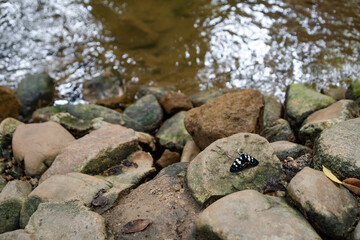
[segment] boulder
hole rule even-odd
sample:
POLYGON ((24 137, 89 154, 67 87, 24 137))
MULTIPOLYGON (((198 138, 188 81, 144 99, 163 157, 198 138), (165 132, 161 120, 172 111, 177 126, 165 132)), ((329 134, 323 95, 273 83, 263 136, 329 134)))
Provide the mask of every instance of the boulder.
POLYGON ((322 239, 300 213, 288 205, 284 199, 276 197, 267 196, 253 190, 244 190, 229 195, 215 202, 208 207, 200 214, 196 224, 197 232, 206 239, 240 239, 244 240, 261 239, 299 239, 308 240, 312 239, 320 240, 322 239))
POLYGON ((114 165, 119 164, 122 160, 127 158, 131 153, 137 150, 138 143, 134 130, 126 128, 119 125, 108 124, 73 142, 63 149, 55 159, 53 163, 41 177, 40 182, 41 182, 53 175, 58 174, 65 174, 74 171, 76 172, 96 174, 114 165))
POLYGON ((265 138, 255 134, 245 133, 239 133, 226 138, 217 140, 196 156, 190 163, 187 173, 187 184, 195 199, 201 204, 203 204, 212 199, 221 197, 234 192, 247 189, 259 190, 265 188, 267 184, 280 180, 283 176, 280 162, 270 145, 265 138), (230 172, 230 167, 240 152, 246 153, 258 160, 259 164, 253 167, 248 167, 238 172, 230 172))
POLYGON ((156 165, 160 167, 160 168, 164 168, 172 164, 176 163, 180 161, 180 154, 176 152, 172 152, 167 149, 165 149, 165 150, 160 158, 156 161, 156 165))
POLYGON ((22 79, 18 86, 16 93, 17 98, 21 101, 20 115, 25 119, 31 116, 31 115, 35 109, 47 106, 53 104, 53 96, 55 92, 54 81, 48 74, 44 73, 40 74, 28 75, 23 79, 22 79))
POLYGON ((193 160, 200 152, 200 150, 193 140, 191 139, 189 139, 186 143, 182 152, 181 157, 181 162, 189 162, 193 160))
POLYGON ((156 97, 159 102, 166 90, 167 91, 175 91, 176 89, 176 88, 171 86, 161 87, 154 87, 140 86, 139 90, 136 92, 135 97, 138 99, 150 94, 155 96, 156 97))
POLYGON ((188 163, 176 163, 164 169, 153 179, 141 185, 124 197, 120 199, 117 206, 103 214, 110 231, 114 232, 116 239, 123 239, 132 240, 143 239, 155 237, 158 239, 195 239, 193 232, 194 224, 200 209, 187 190, 184 177, 188 163), (151 224, 142 231, 127 234, 123 232, 125 225, 131 221, 140 219, 148 220, 151 224))
POLYGON ((274 121, 273 122, 266 125, 261 133, 261 136, 265 137, 269 142, 284 141, 290 141, 294 142, 296 140, 293 132, 288 122, 284 119, 278 119, 274 121))
POLYGON ((263 116, 263 98, 260 92, 251 89, 238 92, 225 94, 206 103, 199 107, 189 110, 186 115, 184 122, 186 128, 190 135, 191 135, 197 146, 203 149, 216 140, 222 138, 230 136, 236 133, 243 132, 258 133, 262 130, 263 116))
POLYGON ((0 235, 0 240, 32 240, 36 240, 35 236, 32 234, 28 233, 24 230, 23 229, 19 229, 19 230, 12 231, 1 234, 0 235))
POLYGON ((181 111, 185 111, 190 109, 193 108, 192 102, 191 102, 190 98, 185 95, 185 94, 174 91, 166 91, 160 100, 161 107, 162 106, 167 114, 172 115, 181 111))
POLYGON ((20 106, 21 106, 20 102, 17 98, 13 90, 5 86, 0 86, 0 122, 4 120, 4 119, 8 117, 17 118, 19 113, 20 106))
POLYGON ((11 144, 12 140, 13 134, 18 126, 22 124, 24 124, 23 123, 13 118, 10 117, 5 119, 0 123, 0 136, 1 134, 0 143, 0 147, 5 148, 9 145, 11 144))
POLYGON ((332 98, 323 94, 319 93, 312 89, 302 84, 291 84, 287 89, 286 93, 285 108, 285 118, 295 130, 299 129, 303 121, 312 113, 323 108, 327 107, 336 101, 332 98))
POLYGON ((191 137, 187 131, 184 124, 184 121, 186 114, 185 110, 176 114, 164 122, 157 133, 156 136, 160 145, 165 148, 171 149, 171 150, 180 152, 183 148, 187 140, 191 139, 191 137))
POLYGON ((24 124, 17 127, 12 140, 14 158, 19 161, 24 161, 26 175, 31 176, 38 176, 48 169, 56 157, 62 149, 75 140, 75 138, 65 129, 59 124, 52 122, 47 122, 43 123, 24 124))
POLYGON ((124 115, 134 120, 141 126, 141 129, 136 129, 134 130, 145 132, 151 132, 158 128, 163 118, 163 112, 161 107, 156 99, 154 95, 146 95, 138 100, 133 104, 128 107, 124 112, 124 115))
POLYGON ((360 174, 360 150, 359 146, 360 138, 360 118, 348 120, 326 129, 321 133, 314 146, 314 165, 316 169, 322 169, 322 165, 326 166, 330 170, 341 179, 348 178, 359 178, 360 174))
POLYGON ((91 211, 87 208, 77 201, 72 201, 70 202, 61 202, 41 203, 38 209, 31 217, 25 229, 28 232, 34 235, 38 239, 48 239, 59 240, 63 239, 74 240, 80 239, 97 240, 107 239, 105 221, 100 215, 91 211))
POLYGON ((288 194, 292 200, 299 209, 308 219, 317 230, 326 236, 332 239, 344 239, 348 238, 352 227, 355 222, 358 211, 358 204, 356 198, 345 188, 336 184, 326 177, 326 175, 322 172, 306 167, 295 176, 288 185, 288 194))
POLYGON ((281 117, 282 109, 282 104, 273 96, 264 96, 264 118, 263 116, 264 124, 263 122, 264 127, 265 127, 273 122, 277 120, 281 117))
POLYGON ((13 180, 15 181, 8 182, 0 194, 0 233, 2 233, 18 229, 19 228, 20 212, 23 205, 27 196, 31 191, 31 186, 29 183, 18 180, 13 180))
POLYGON ((210 90, 204 91, 195 93, 190 96, 190 99, 194 107, 198 107, 213 99, 225 94, 225 91, 216 89, 212 89, 210 90))
POLYGON ((309 148, 300 144, 292 143, 294 142, 284 141, 276 141, 278 142, 273 142, 269 145, 273 148, 276 155, 279 159, 280 161, 284 161, 287 157, 296 158, 297 158, 307 153, 311 153, 309 152, 313 151, 309 148))
POLYGON ((321 89, 321 93, 325 94, 326 95, 331 97, 337 101, 344 99, 346 99, 346 89, 341 87, 332 87, 325 89, 321 89))
POLYGON ((359 107, 354 101, 350 100, 341 100, 325 108, 317 111, 313 113, 308 117, 307 117, 299 131, 299 138, 307 145, 312 146, 313 142, 319 135, 323 130, 344 121, 354 118, 358 117, 360 115, 359 111, 359 107))

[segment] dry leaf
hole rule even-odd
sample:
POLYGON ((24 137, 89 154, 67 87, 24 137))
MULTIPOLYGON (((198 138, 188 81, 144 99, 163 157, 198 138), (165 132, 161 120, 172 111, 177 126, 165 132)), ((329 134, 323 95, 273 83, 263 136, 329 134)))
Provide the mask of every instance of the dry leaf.
POLYGON ((133 233, 142 231, 152 222, 148 219, 138 219, 129 222, 125 224, 122 230, 122 233, 128 234, 129 233, 133 233))
POLYGON ((328 169, 324 166, 321 167, 323 167, 323 171, 326 176, 331 180, 334 182, 341 184, 343 183, 328 169))
POLYGON ((344 180, 342 184, 352 192, 357 195, 360 195, 360 180, 356 178, 348 178, 344 180))

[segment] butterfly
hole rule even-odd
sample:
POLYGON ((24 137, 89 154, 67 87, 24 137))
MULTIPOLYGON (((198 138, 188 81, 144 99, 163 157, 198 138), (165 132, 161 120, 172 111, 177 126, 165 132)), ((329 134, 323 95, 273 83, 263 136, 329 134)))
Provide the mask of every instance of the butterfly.
POLYGON ((259 164, 258 160, 257 160, 253 157, 245 153, 242 153, 238 155, 235 160, 232 164, 230 168, 230 172, 237 172, 249 166, 256 166, 259 164))

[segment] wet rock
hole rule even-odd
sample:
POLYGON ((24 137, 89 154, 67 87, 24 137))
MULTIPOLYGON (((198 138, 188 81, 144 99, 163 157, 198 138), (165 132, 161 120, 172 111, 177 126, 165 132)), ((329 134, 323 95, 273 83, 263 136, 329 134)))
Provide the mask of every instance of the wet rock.
POLYGON ((181 159, 180 161, 183 162, 189 162, 193 160, 200 152, 200 150, 193 140, 192 139, 188 139, 186 143, 182 152, 181 159))
POLYGON ((194 197, 199 203, 204 204, 212 198, 218 198, 234 192, 246 189, 250 189, 259 190, 265 187, 270 181, 275 182, 283 177, 280 162, 270 145, 265 138, 255 134, 245 133, 239 133, 226 138, 217 140, 196 156, 190 163, 187 173, 187 183, 194 197), (230 167, 238 155, 238 152, 242 152, 247 153, 259 161, 258 165, 254 167, 249 167, 236 173, 230 172, 230 167))
POLYGON ((4 120, 4 119, 8 117, 17 118, 19 113, 20 105, 21 105, 14 92, 14 91, 9 88, 4 86, 0 86, 0 122, 4 120))
POLYGON ((0 234, 5 232, 14 230, 19 228, 20 211, 24 203, 27 196, 31 191, 31 186, 29 183, 18 180, 15 180, 8 183, 0 193, 0 234))
POLYGON ((19 84, 16 93, 17 98, 19 99, 21 103, 20 114, 26 119, 31 116, 34 110, 38 108, 44 107, 53 103, 53 96, 55 91, 54 84, 54 80, 47 74, 44 73, 31 75, 26 76, 19 84))
POLYGON ((329 179, 327 178, 323 172, 306 167, 292 179, 288 186, 288 194, 300 210, 308 219, 316 229, 331 239, 346 239, 349 235, 352 225, 355 223, 358 210, 357 201, 347 189, 334 183, 329 179))
POLYGON ((32 240, 36 240, 35 236, 34 235, 29 233, 22 229, 18 229, 20 230, 17 230, 0 234, 0 240, 32 240))
POLYGON ((13 134, 18 126, 22 124, 24 124, 23 123, 13 118, 5 118, 0 124, 0 136, 1 134, 0 143, 0 147, 2 147, 4 148, 11 144, 12 140, 13 134))
POLYGON ((175 91, 176 89, 176 88, 171 86, 163 87, 154 87, 140 86, 139 90, 136 92, 135 96, 138 100, 139 99, 145 96, 150 94, 155 96, 156 97, 159 102, 165 92, 166 91, 175 91))
POLYGON ((323 108, 327 107, 336 101, 330 97, 317 92, 314 90, 302 84, 291 84, 287 89, 286 93, 285 108, 285 118, 290 124, 294 129, 299 129, 303 121, 312 113, 323 108))
POLYGON ((31 217, 28 224, 25 229, 28 232, 33 234, 38 239, 75 239, 82 239, 95 240, 106 239, 106 230, 104 218, 98 214, 91 211, 87 208, 77 201, 73 201, 69 202, 61 202, 41 203, 37 211, 31 217))
POLYGON ((276 141, 278 142, 273 142, 269 145, 273 148, 276 155, 279 159, 280 161, 284 161, 287 157, 296 158, 297 158, 307 153, 311 152, 311 149, 305 146, 291 142, 287 141, 276 141))
POLYGON ((233 93, 229 93, 214 99, 197 108, 194 108, 188 111, 185 118, 184 123, 187 130, 199 148, 203 149, 216 140, 222 138, 241 132, 259 133, 262 128, 263 118, 263 98, 260 92, 253 90, 244 90, 242 91, 233 93))
POLYGON ((304 121, 302 126, 299 132, 299 137, 307 146, 312 146, 314 141, 324 129, 328 128, 339 123, 359 116, 359 107, 354 101, 350 100, 341 100, 325 108, 320 110, 313 113, 304 121))
POLYGON ((100 189, 105 189, 106 191, 112 187, 112 184, 108 182, 89 175, 78 173, 70 173, 66 175, 55 175, 49 178, 43 182, 36 188, 31 192, 26 200, 22 209, 21 210, 20 225, 22 228, 25 227, 29 219, 32 215, 37 209, 40 203, 45 202, 63 202, 73 200, 78 200, 82 202, 88 206, 90 206, 94 196, 98 193, 100 189))
POLYGON ((272 96, 264 96, 264 127, 279 119, 281 116, 282 108, 282 104, 279 102, 278 102, 276 98, 272 96))
POLYGON ((326 166, 330 170, 341 179, 348 178, 359 178, 360 174, 360 150, 359 146, 360 138, 360 118, 355 118, 357 119, 348 120, 326 129, 321 133, 314 146, 314 166, 318 169, 322 169, 322 165, 326 166))
POLYGON ((47 122, 45 123, 24 124, 18 126, 13 136, 12 142, 14 158, 20 161, 24 161, 26 175, 31 176, 41 175, 52 163, 61 150, 76 139, 59 124, 52 122, 47 122))
POLYGON ((65 174, 73 171, 85 173, 98 173, 118 163, 124 159, 137 149, 138 143, 134 130, 117 125, 108 124, 73 142, 63 149, 59 155, 55 159, 53 163, 41 177, 40 182, 55 174, 65 174))
POLYGON ((296 140, 293 132, 288 122, 284 119, 278 119, 269 124, 265 127, 261 133, 261 136, 265 137, 269 142, 284 141, 290 141, 294 142, 296 140))
POLYGON ((160 145, 165 148, 171 149, 171 150, 180 152, 183 148, 187 140, 191 139, 191 137, 187 131, 184 124, 184 121, 186 114, 185 110, 176 114, 164 122, 157 133, 156 136, 160 145))
POLYGON ((141 129, 134 129, 142 132, 151 132, 158 128, 163 118, 163 112, 161 107, 156 99, 154 95, 146 95, 138 100, 133 104, 128 107, 124 112, 124 115, 134 120, 141 126, 141 129))
POLYGON ((353 81, 349 87, 346 92, 346 98, 355 100, 359 98, 360 98, 360 77, 357 78, 357 79, 353 81))
POLYGON ((307 240, 314 239, 321 240, 321 238, 299 212, 289 206, 284 199, 276 197, 267 196, 253 190, 243 190, 229 195, 215 202, 203 211, 199 216, 197 223, 197 232, 202 235, 207 239, 290 239, 300 239, 307 240))
POLYGON ((193 106, 190 100, 190 98, 185 95, 185 94, 174 91, 166 91, 163 95, 160 101, 161 106, 162 106, 167 114, 172 115, 176 113, 181 111, 185 111, 190 109, 194 107, 193 106))
POLYGON ((191 95, 190 98, 191 101, 194 106, 194 107, 198 107, 213 99, 225 94, 225 91, 220 90, 216 89, 211 89, 213 90, 209 90, 196 93, 191 95))
POLYGON ((164 168, 172 164, 176 163, 180 161, 180 154, 176 152, 172 152, 167 149, 165 149, 164 153, 162 155, 156 162, 156 163, 160 168, 164 168))
POLYGON ((114 232, 117 239, 144 239, 150 236, 155 236, 159 239, 195 239, 193 232, 194 224, 200 209, 186 189, 184 177, 188 163, 176 163, 164 169, 158 174, 156 178, 139 186, 129 194, 119 200, 118 205, 114 208, 110 210, 103 215, 107 221, 109 229, 114 232), (121 233, 125 224, 135 219, 149 219, 152 223, 142 231, 128 234, 121 233))
POLYGON ((321 92, 322 93, 326 95, 331 97, 337 101, 344 99, 346 99, 346 89, 345 89, 341 87, 333 87, 326 89, 322 89, 321 92))

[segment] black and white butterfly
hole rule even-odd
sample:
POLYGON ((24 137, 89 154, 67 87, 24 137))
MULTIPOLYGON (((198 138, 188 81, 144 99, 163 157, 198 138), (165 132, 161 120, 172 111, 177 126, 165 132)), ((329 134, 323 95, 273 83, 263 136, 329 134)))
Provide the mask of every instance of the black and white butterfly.
POLYGON ((245 153, 242 153, 238 155, 235 160, 232 164, 230 168, 230 172, 237 172, 249 166, 256 166, 259 164, 258 160, 257 160, 253 157, 245 153))

